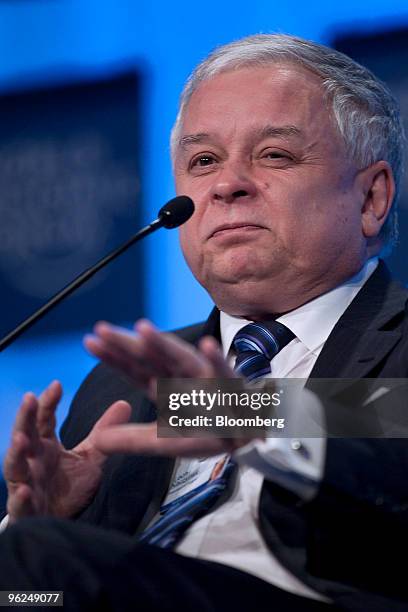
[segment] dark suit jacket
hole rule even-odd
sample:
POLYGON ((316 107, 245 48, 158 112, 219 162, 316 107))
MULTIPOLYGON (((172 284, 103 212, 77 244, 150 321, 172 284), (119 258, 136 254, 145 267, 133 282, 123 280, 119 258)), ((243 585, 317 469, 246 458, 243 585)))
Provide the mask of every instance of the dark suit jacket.
MULTIPOLYGON (((362 611, 400 609, 398 602, 408 599, 408 591, 405 567, 396 556, 396 549, 405 552, 408 539, 408 446, 407 440, 349 439, 334 438, 328 440, 324 477, 316 497, 307 503, 272 482, 264 481, 260 502, 260 522, 262 533, 268 545, 281 562, 305 583, 328 596, 346 609, 362 611)), ((408 319, 406 311, 408 291, 392 279, 382 261, 378 268, 337 323, 329 337, 312 371, 311 378, 406 377, 408 368, 408 319)), ((102 483, 92 502, 78 518, 104 527, 117 529, 132 534, 142 530, 155 513, 168 487, 174 463, 167 458, 115 455, 107 461, 102 483)), ((79 389, 60 435, 66 447, 72 447, 85 437, 105 409, 117 399, 127 400, 133 407, 132 422, 146 422, 155 420, 155 407, 122 376, 102 364, 94 369, 79 389)), ((205 333, 219 337, 219 313, 215 308, 207 322, 178 330, 178 336, 195 345, 205 333)), ((344 392, 344 381, 339 381, 338 387, 331 385, 328 401, 344 392)))

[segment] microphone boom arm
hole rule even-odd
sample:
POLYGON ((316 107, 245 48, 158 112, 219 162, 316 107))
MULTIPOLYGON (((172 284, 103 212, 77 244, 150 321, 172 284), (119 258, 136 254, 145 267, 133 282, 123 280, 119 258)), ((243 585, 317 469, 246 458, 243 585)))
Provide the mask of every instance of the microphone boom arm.
POLYGON ((159 212, 158 218, 153 221, 148 225, 140 230, 129 239, 125 243, 102 258, 95 264, 88 268, 57 293, 47 302, 21 323, 13 330, 0 340, 0 352, 6 348, 15 340, 36 322, 93 276, 102 268, 125 251, 131 246, 138 241, 161 227, 173 228, 185 222, 192 214, 194 210, 194 206, 190 198, 186 196, 178 196, 166 204, 159 212))

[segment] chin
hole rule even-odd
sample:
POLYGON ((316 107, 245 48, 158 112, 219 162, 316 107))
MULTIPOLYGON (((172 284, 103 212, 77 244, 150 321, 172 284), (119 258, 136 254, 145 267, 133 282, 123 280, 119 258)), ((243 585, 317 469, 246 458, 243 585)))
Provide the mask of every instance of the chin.
POLYGON ((255 270, 251 268, 242 266, 238 267, 236 266, 232 266, 227 270, 217 271, 212 274, 211 277, 216 284, 231 286, 236 286, 238 291, 239 287, 240 287, 244 290, 243 284, 253 284, 261 280, 259 270, 255 270))
POLYGON ((260 304, 270 292, 265 290, 265 282, 256 275, 251 270, 229 270, 227 274, 213 273, 210 278, 201 283, 206 289, 218 307, 230 313, 239 315, 244 312, 249 304, 253 305, 260 304))
POLYGON ((229 253, 225 253, 214 258, 208 270, 208 277, 216 279, 220 282, 231 283, 261 279, 270 268, 270 266, 265 266, 265 260, 253 251, 255 249, 241 248, 229 253))

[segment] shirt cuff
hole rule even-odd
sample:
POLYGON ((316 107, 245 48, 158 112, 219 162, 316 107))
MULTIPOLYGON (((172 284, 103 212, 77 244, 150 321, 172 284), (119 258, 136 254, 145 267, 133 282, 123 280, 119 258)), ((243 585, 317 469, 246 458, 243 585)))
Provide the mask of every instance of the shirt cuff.
MULTIPOLYGON (((290 490, 305 500, 311 499, 317 492, 323 474, 326 451, 326 438, 323 434, 319 437, 268 437, 262 440, 253 440, 244 446, 236 450, 233 455, 238 464, 251 467, 262 473, 265 478, 278 484, 290 490)), ((314 422, 323 422, 324 414, 323 406, 317 396, 308 389, 303 389, 291 406, 292 414, 291 419, 296 421, 295 431, 300 432, 308 430, 308 423, 312 417, 314 422)))

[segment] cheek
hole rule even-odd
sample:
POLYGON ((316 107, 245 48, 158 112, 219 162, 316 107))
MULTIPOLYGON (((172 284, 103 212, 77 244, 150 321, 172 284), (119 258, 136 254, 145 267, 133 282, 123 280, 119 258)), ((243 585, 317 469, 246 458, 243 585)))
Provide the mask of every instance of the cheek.
POLYGON ((187 256, 188 246, 190 241, 188 233, 184 225, 179 231, 179 239, 181 248, 185 256, 187 256))
POLYGON ((194 267, 195 262, 198 258, 198 251, 199 243, 197 235, 197 230, 195 226, 190 221, 185 224, 181 227, 179 231, 179 235, 180 245, 185 258, 187 262, 190 267, 194 267))

